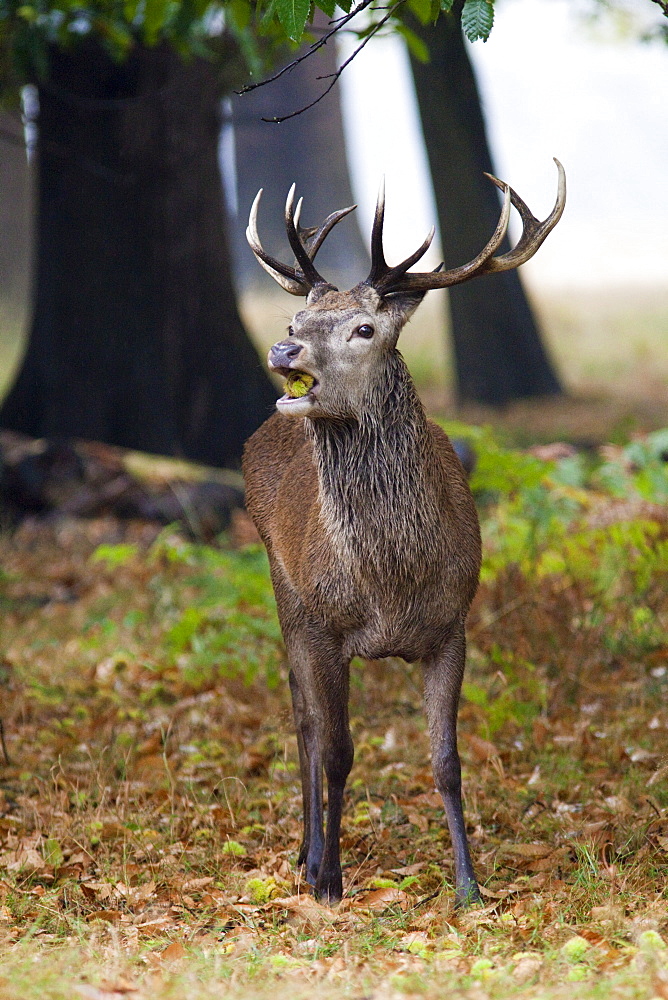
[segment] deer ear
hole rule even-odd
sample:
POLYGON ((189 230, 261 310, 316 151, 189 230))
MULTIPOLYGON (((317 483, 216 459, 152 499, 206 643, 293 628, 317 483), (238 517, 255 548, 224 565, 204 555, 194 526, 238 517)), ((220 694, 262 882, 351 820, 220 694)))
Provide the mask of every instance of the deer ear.
POLYGON ((383 308, 388 311, 399 330, 407 322, 423 300, 426 292, 417 292, 405 293, 401 292, 393 293, 383 296, 383 308))

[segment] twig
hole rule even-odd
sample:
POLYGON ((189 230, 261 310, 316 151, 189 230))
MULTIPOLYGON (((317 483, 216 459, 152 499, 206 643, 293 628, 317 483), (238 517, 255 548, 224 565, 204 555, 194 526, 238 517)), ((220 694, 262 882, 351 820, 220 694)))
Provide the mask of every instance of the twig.
POLYGON ((387 22, 399 6, 403 4, 406 0, 398 0, 389 9, 387 14, 375 25, 371 28, 368 34, 354 51, 341 65, 334 73, 317 77, 318 80, 332 79, 324 91, 314 100, 305 106, 286 115, 260 119, 265 122, 278 124, 302 114, 317 104, 332 90, 345 68, 355 59, 370 40, 387 22))
POLYGON ((440 889, 433 893, 424 897, 416 902, 410 909, 413 910, 438 897, 442 890, 440 889))
POLYGON ((335 26, 328 31, 318 40, 310 45, 307 51, 293 60, 276 73, 259 82, 246 85, 240 90, 235 92, 240 96, 253 90, 273 82, 294 68, 307 58, 316 52, 322 46, 347 23, 363 10, 372 4, 374 0, 361 0, 360 4, 347 14, 331 22, 335 26))
POLYGON ((8 754, 5 738, 4 728, 4 724, 2 719, 0 717, 0 740, 2 748, 5 764, 10 767, 11 761, 8 754))

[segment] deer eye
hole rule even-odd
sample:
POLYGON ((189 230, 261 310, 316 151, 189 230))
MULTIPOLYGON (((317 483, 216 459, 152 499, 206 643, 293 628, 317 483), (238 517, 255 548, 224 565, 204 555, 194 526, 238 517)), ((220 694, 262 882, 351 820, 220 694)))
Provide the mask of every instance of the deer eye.
POLYGON ((354 331, 355 335, 356 335, 365 339, 370 339, 374 334, 374 328, 369 324, 362 324, 354 331))
POLYGON ((288 336, 293 336, 294 334, 294 330, 292 326, 289 326, 288 329, 288 336))

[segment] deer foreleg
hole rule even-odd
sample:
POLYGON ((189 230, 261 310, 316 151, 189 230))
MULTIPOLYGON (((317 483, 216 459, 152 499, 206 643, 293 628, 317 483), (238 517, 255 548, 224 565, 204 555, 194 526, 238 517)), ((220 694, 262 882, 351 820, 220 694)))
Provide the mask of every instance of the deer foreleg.
POLYGON ((327 823, 324 850, 315 886, 316 897, 325 902, 337 902, 343 897, 342 876, 340 860, 340 833, 345 785, 352 767, 354 752, 348 716, 349 676, 348 664, 339 660, 336 664, 329 664, 325 669, 320 661, 314 680, 318 710, 319 733, 323 764, 327 781, 327 823))
POLYGON ((289 678, 297 736, 303 805, 303 837, 297 862, 299 866, 307 863, 307 880, 315 885, 324 847, 322 812, 322 761, 317 739, 316 729, 308 714, 307 706, 295 674, 291 669, 289 678))
POLYGON ((463 620, 456 623, 439 655, 424 662, 425 702, 431 740, 433 772, 436 786, 442 797, 454 853, 456 896, 458 906, 480 902, 481 899, 470 856, 461 799, 461 767, 457 747, 457 712, 464 668, 466 646, 463 620))
POLYGON ((338 646, 324 635, 308 636, 307 629, 285 637, 291 666, 290 682, 298 737, 304 806, 304 838, 299 857, 300 863, 305 863, 307 880, 315 889, 316 898, 334 903, 342 898, 342 882, 339 841, 344 789, 353 761, 353 748, 348 719, 348 664, 343 662, 338 646), (327 779, 328 801, 326 833, 323 837, 323 819, 322 776, 323 768, 327 779))

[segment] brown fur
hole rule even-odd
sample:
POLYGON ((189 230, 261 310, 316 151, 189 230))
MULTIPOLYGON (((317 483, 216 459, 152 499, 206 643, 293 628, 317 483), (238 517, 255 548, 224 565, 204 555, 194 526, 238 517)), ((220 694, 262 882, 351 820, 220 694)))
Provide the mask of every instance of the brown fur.
POLYGON ((551 214, 541 224, 506 183, 490 178, 504 193, 504 204, 495 233, 475 259, 458 268, 422 273, 409 271, 429 248, 434 232, 401 264, 389 268, 383 250, 384 190, 379 193, 371 239, 372 267, 367 279, 348 292, 340 292, 318 273, 312 260, 326 235, 351 209, 331 214, 319 227, 306 230, 295 221, 294 185, 286 203, 286 233, 297 262, 291 267, 264 252, 257 231, 258 194, 251 210, 247 238, 259 263, 291 294, 306 296, 306 307, 294 316, 286 339, 269 350, 269 366, 286 375, 296 369, 310 375, 315 382, 303 399, 282 398, 276 403, 282 414, 271 417, 248 441, 244 462, 248 508, 267 547, 279 616, 291 668, 290 683, 297 731, 304 806, 304 838, 299 857, 319 899, 338 900, 342 896, 339 838, 345 784, 352 765, 353 749, 348 723, 348 665, 354 654, 372 658, 394 655, 422 661, 435 783, 442 796, 454 851, 457 902, 480 900, 468 849, 461 799, 461 770, 457 751, 456 718, 465 660, 464 621, 478 582, 481 542, 476 513, 462 467, 444 433, 427 420, 396 343, 400 332, 428 289, 453 285, 485 273, 515 268, 533 255, 562 215, 566 193, 564 168, 555 160, 559 176, 557 200, 551 214), (522 216, 522 236, 513 251, 495 257, 507 227, 511 202, 522 216), (323 839, 322 769, 328 785, 327 832, 323 839))
POLYGON ((421 660, 424 664, 436 782, 444 797, 457 860, 457 893, 460 900, 478 898, 461 815, 460 779, 454 727, 464 659, 463 622, 477 586, 480 558, 480 538, 476 512, 461 464, 443 430, 427 420, 401 356, 393 346, 384 356, 384 370, 369 391, 358 419, 299 418, 275 414, 248 440, 244 461, 248 509, 268 550, 279 615, 291 665, 291 682, 299 739, 305 806, 305 837, 300 856, 320 898, 339 899, 342 889, 338 844, 342 790, 353 760, 347 723, 348 662, 355 654, 373 659, 396 654, 410 661, 421 660), (321 768, 324 764, 329 786, 329 816, 326 842, 322 838, 321 768))

